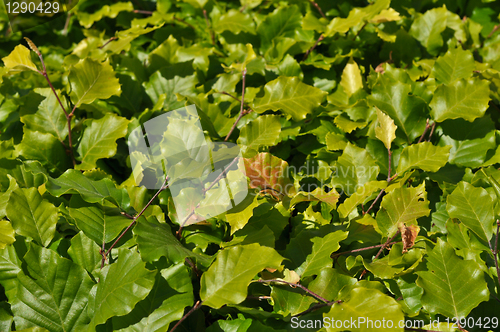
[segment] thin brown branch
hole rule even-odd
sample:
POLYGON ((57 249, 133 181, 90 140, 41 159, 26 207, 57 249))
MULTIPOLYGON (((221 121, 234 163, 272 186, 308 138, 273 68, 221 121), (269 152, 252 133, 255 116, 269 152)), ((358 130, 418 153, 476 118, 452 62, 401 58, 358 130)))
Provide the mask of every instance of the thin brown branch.
POLYGON ((105 267, 104 266, 104 263, 106 260, 108 256, 111 251, 121 239, 136 222, 137 220, 145 211, 152 203, 160 193, 168 188, 168 184, 167 183, 170 177, 166 176, 164 181, 161 187, 138 214, 134 216, 132 221, 129 225, 119 236, 113 243, 108 250, 104 252, 104 245, 103 243, 102 254, 101 268, 105 267))
MULTIPOLYGON (((37 71, 45 78, 63 111, 67 120, 68 129, 68 133, 69 147, 66 151, 70 155, 73 165, 76 166, 76 161, 74 157, 73 150, 72 138, 71 125, 71 116, 73 115, 68 114, 59 97, 49 78, 43 58, 43 56, 34 43, 28 38, 24 37, 27 42, 29 46, 38 56, 41 62, 42 67, 42 71, 37 71)), ((64 147, 64 142, 63 145, 64 147)))
POLYGON ((282 283, 286 284, 292 287, 298 287, 317 299, 327 304, 333 304, 334 302, 335 301, 330 301, 310 290, 304 286, 300 284, 297 284, 283 280, 279 279, 272 279, 266 280, 260 279, 255 281, 262 283, 272 283, 270 282, 282 283))
POLYGON ((402 241, 396 241, 385 244, 387 243, 361 248, 355 249, 343 252, 337 253, 332 253, 331 258, 335 258, 345 254, 347 254, 359 252, 373 249, 378 248, 385 246, 389 246, 400 242, 402 241))
POLYGON ((326 17, 319 5, 314 1, 312 0, 308 0, 318 11, 322 17, 326 19, 326 17))
POLYGON ((320 34, 319 38, 318 38, 313 46, 307 50, 302 60, 303 61, 305 61, 308 57, 309 55, 317 46, 324 38, 323 34, 320 34))
POLYGON ((435 129, 436 125, 436 123, 434 122, 431 127, 431 131, 427 140, 429 143, 431 139, 433 134, 434 134, 435 129))
POLYGON ((132 12, 146 15, 153 15, 154 12, 153 11, 141 10, 137 10, 137 9, 132 12))
POLYGON ((203 9, 203 13, 206 23, 208 30, 209 28, 212 44, 215 45, 215 37, 214 32, 212 28, 205 9, 203 9))
POLYGON ((112 37, 101 46, 99 46, 99 49, 103 49, 106 46, 111 42, 118 39, 118 38, 114 36, 115 37, 112 37))
POLYGON ((242 97, 241 101, 240 112, 238 117, 231 128, 226 137, 224 141, 227 141, 232 133, 236 127, 241 118, 246 114, 244 108, 245 87, 246 75, 247 71, 246 68, 242 71, 242 97))
MULTIPOLYGON (((395 234, 385 242, 383 246, 380 249, 372 261, 376 260, 379 257, 386 247, 388 247, 395 237, 399 234, 399 230, 397 230, 395 234)), ((359 278, 359 280, 361 280, 367 272, 366 268, 361 274, 359 278)))
POLYGON ((377 196, 370 206, 367 211, 364 212, 364 214, 365 214, 369 213, 376 203, 381 197, 385 191, 385 189, 382 189, 377 196))
POLYGON ((429 128, 429 119, 426 120, 426 125, 422 134, 417 143, 421 143, 424 138, 424 137, 427 132, 429 128))
POLYGON ((71 15, 72 17, 72 12, 68 12, 67 15, 65 23, 62 34, 64 35, 62 36, 66 36, 68 31, 70 21, 71 15))
POLYGON ((495 243, 493 247, 489 241, 488 242, 489 246, 491 251, 493 255, 495 266, 497 273, 498 284, 500 288, 500 270, 498 260, 498 246, 499 238, 500 226, 500 222, 498 219, 497 222, 497 229, 495 239, 495 243))
POLYGON ((388 169, 387 182, 390 182, 391 180, 391 173, 392 169, 391 171, 392 155, 392 151, 390 149, 386 149, 388 150, 388 169))
POLYGON ((195 305, 178 321, 170 331, 171 332, 175 331, 180 324, 195 311, 202 306, 202 301, 197 301, 195 305))
MULTIPOLYGON (((218 93, 226 95, 236 100, 241 103, 241 100, 237 97, 225 91, 221 91, 223 92, 216 92, 214 93, 218 93)), ((248 112, 254 111, 250 106, 250 105, 245 102, 244 103, 245 107, 250 111, 248 112)))

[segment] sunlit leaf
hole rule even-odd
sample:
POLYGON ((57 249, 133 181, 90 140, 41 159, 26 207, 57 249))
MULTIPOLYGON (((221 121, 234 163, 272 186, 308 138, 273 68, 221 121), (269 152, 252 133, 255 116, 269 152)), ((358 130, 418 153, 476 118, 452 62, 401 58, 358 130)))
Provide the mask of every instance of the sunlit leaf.
POLYGON ((440 147, 435 146, 428 142, 421 142, 423 143, 414 144, 405 148, 401 154, 396 172, 401 175, 404 172, 409 169, 416 168, 431 172, 436 172, 448 162, 449 152, 451 148, 450 146, 440 147))
POLYGON ((226 304, 237 304, 241 302, 246 298, 248 286, 255 275, 265 268, 279 268, 283 258, 273 248, 263 247, 257 244, 250 244, 252 245, 237 246, 222 250, 217 256, 216 260, 202 276, 200 294, 203 304, 215 308, 219 308, 226 304))
POLYGON ((396 137, 396 131, 397 127, 392 119, 377 108, 377 116, 379 124, 375 129, 376 137, 382 141, 388 150, 391 148, 391 144, 396 137))
POLYGON ((418 286, 424 289, 422 299, 422 303, 429 312, 435 314, 441 314, 448 317, 456 317, 458 318, 467 317, 472 309, 480 303, 489 299, 489 291, 482 271, 477 262, 469 260, 464 260, 456 255, 455 251, 451 245, 438 238, 437 243, 433 250, 428 253, 427 258, 427 271, 421 271, 417 272, 419 277, 416 282, 418 286))
POLYGON ((27 70, 38 71, 36 65, 32 62, 31 57, 31 53, 29 49, 22 45, 17 45, 14 49, 10 54, 2 59, 6 68, 8 68, 12 71, 25 71, 27 70))

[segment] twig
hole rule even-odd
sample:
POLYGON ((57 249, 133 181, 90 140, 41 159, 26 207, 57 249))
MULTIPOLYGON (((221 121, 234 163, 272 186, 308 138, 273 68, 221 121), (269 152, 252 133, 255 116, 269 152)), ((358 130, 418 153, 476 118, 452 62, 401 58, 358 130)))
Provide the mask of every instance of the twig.
MULTIPOLYGON (((389 245, 395 237, 399 234, 399 230, 397 230, 395 234, 389 239, 388 239, 380 249, 372 261, 376 260, 381 254, 388 245, 389 247, 389 245)), ((366 268, 361 274, 359 278, 359 280, 361 280, 367 272, 366 268)))
POLYGON ((69 25, 71 16, 72 16, 72 12, 68 12, 67 15, 65 23, 62 34, 64 36, 68 35, 67 34, 69 25))
POLYGON ((426 133, 429 128, 429 119, 426 120, 426 125, 422 134, 417 143, 421 143, 426 133))
POLYGON ((41 53, 33 42, 28 38, 24 37, 27 42, 29 46, 38 56, 41 62, 42 66, 42 71, 36 70, 45 78, 63 111, 67 120, 68 130, 69 149, 66 150, 69 154, 72 160, 73 166, 76 166, 76 161, 74 157, 73 150, 72 138, 71 125, 71 118, 74 114, 68 114, 52 84, 49 78, 43 58, 41 53))
POLYGON ((209 28, 212 44, 215 45, 215 37, 214 32, 212 28, 205 9, 203 9, 203 13, 206 23, 208 30, 209 28))
POLYGON ((255 299, 260 301, 265 300, 271 299, 273 297, 269 296, 247 296, 247 299, 255 299))
POLYGON ((111 42, 118 39, 115 35, 114 37, 112 37, 101 46, 99 46, 99 49, 102 49, 103 48, 111 42))
POLYGON ((274 279, 264 280, 260 279, 255 281, 262 283, 269 283, 273 282, 282 283, 286 284, 292 287, 298 287, 317 299, 327 304, 332 304, 336 302, 334 301, 330 301, 315 293, 304 286, 300 284, 297 284, 283 280, 279 279, 274 279))
POLYGON ((487 39, 491 38, 493 35, 500 27, 499 25, 495 25, 492 30, 488 35, 486 38, 487 39))
POLYGON ((392 155, 392 151, 390 149, 386 149, 388 150, 388 169, 387 182, 390 182, 391 180, 391 167, 392 155))
POLYGON ((170 179, 167 175, 161 187, 138 214, 134 216, 132 221, 127 228, 123 231, 106 252, 104 252, 104 245, 103 243, 102 254, 101 268, 105 267, 104 266, 104 263, 106 260, 108 256, 111 251, 115 246, 128 231, 136 222, 137 220, 145 211, 162 191, 167 189, 168 187, 167 181, 170 179))
POLYGON ((238 117, 231 128, 226 137, 224 141, 227 141, 237 125, 240 120, 246 113, 244 109, 245 86, 245 85, 247 69, 245 67, 242 73, 242 97, 241 101, 240 112, 238 117))
POLYGON ((362 248, 354 249, 352 250, 339 253, 332 253, 331 258, 335 258, 345 254, 347 254, 364 251, 372 249, 379 248, 385 246, 389 246, 400 242, 402 241, 396 241, 386 244, 386 243, 362 248))
POLYGON ((365 214, 369 213, 376 203, 378 201, 385 191, 385 189, 382 189, 377 196, 370 206, 367 211, 364 212, 364 214, 365 214))
POLYGON ((153 11, 139 10, 137 10, 137 9, 132 12, 146 15, 153 15, 154 12, 153 11))
POLYGON ((312 47, 308 49, 303 58, 302 61, 305 61, 308 57, 309 55, 317 46, 324 38, 323 34, 320 34, 319 38, 317 39, 315 43, 312 47))
POLYGON ((429 135, 428 140, 426 141, 430 142, 431 139, 435 129, 436 125, 435 121, 432 125, 430 134, 429 135))
MULTIPOLYGON (((225 91, 221 91, 223 92, 216 92, 214 93, 218 93, 226 95, 236 100, 241 103, 241 100, 237 97, 225 91)), ((245 102, 244 103, 245 107, 250 111, 254 111, 250 106, 250 105, 245 102)))
POLYGON ((312 0, 308 0, 318 11, 322 17, 326 19, 326 17, 320 7, 316 2, 312 0))
POLYGON ((488 241, 490 249, 493 255, 496 269, 497 271, 497 275, 499 287, 500 287, 500 270, 498 262, 498 258, 497 258, 499 250, 498 252, 499 233, 500 231, 500 220, 497 220, 497 229, 495 239, 495 243, 494 248, 489 241, 488 241))
POLYGON ((202 301, 197 301, 195 305, 178 321, 170 331, 171 332, 175 331, 176 329, 182 322, 202 305, 202 301))

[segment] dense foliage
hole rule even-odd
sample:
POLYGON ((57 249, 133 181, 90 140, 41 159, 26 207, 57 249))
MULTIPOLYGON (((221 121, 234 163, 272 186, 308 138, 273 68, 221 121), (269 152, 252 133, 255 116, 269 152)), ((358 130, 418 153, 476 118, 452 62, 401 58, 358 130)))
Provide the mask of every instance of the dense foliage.
MULTIPOLYGON (((290 331, 301 321, 308 331, 321 330, 303 322, 359 319, 392 321, 394 328, 379 331, 404 331, 399 321, 442 322, 422 329, 438 331, 496 331, 500 309, 500 279, 497 259, 500 207, 500 93, 500 4, 488 0, 360 1, 165 0, 104 3, 96 0, 80 0, 73 10, 33 29, 12 28, 0 7, 0 85, 0 331, 15 331, 290 331), (244 156, 238 163, 248 176, 249 195, 235 208, 203 221, 197 203, 216 209, 221 196, 206 194, 220 187, 217 182, 199 192, 183 191, 189 220, 181 220, 166 185, 155 191, 136 184, 126 141, 134 129, 157 116, 189 105, 196 105, 207 141, 238 143, 244 156)), ((166 147, 191 150, 187 120, 165 134, 166 147)), ((323 331, 374 331, 369 325, 345 328, 323 326, 323 331)))

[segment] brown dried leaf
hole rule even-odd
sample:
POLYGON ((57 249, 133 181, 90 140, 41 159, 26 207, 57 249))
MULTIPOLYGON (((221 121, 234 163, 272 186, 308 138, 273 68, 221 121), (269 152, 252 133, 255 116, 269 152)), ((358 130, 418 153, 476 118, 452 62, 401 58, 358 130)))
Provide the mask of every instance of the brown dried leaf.
POLYGON ((399 229, 401 234, 403 245, 403 249, 402 253, 404 253, 408 252, 408 249, 412 248, 415 242, 416 237, 417 237, 420 230, 420 226, 414 225, 406 226, 406 225, 402 223, 399 225, 399 229))
POLYGON ((279 193, 283 195, 291 196, 295 195, 295 189, 288 175, 288 166, 287 162, 266 152, 264 153, 260 153, 251 158, 243 158, 246 174, 250 181, 249 187, 253 188, 257 188, 262 191, 279 193))

